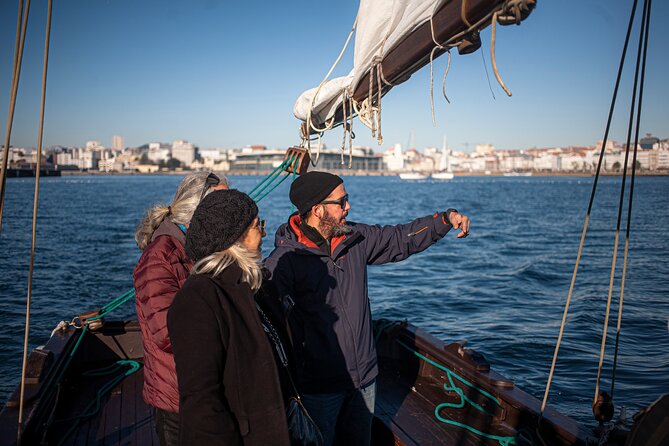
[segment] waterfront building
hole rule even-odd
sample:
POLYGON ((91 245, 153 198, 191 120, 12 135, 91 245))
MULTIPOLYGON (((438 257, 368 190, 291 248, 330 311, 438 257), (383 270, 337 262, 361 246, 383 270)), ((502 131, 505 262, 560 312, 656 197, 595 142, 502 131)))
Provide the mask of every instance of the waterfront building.
POLYGON ((93 150, 100 149, 104 148, 104 147, 101 142, 97 141, 87 141, 85 147, 89 150, 93 150))
POLYGON ((171 152, 171 145, 163 143, 154 142, 149 144, 149 149, 147 153, 147 157, 149 161, 156 163, 162 162, 169 160, 171 152))
MULTIPOLYGON (((349 170, 349 155, 347 150, 344 154, 341 150, 321 148, 318 164, 319 170, 360 172, 379 171, 383 170, 383 157, 373 154, 370 148, 353 148, 351 168, 349 170)), ((273 170, 283 162, 285 155, 285 149, 274 150, 246 148, 230 157, 230 171, 261 172, 265 172, 273 170)), ((315 158, 317 154, 316 148, 312 146, 312 157, 315 158)))
POLYGON ((189 167, 195 159, 195 148, 193 144, 185 140, 176 140, 172 143, 171 152, 171 157, 181 162, 183 166, 189 167))
POLYGON ((124 145, 124 139, 123 137, 118 135, 114 135, 112 138, 112 144, 111 148, 114 150, 118 150, 121 151, 125 148, 124 145))
POLYGON ((383 154, 383 162, 387 170, 394 171, 402 171, 404 168, 404 159, 401 144, 397 143, 391 148, 386 150, 383 154))
POLYGON ((495 152, 495 148, 494 145, 490 144, 477 144, 475 149, 475 153, 479 155, 485 155, 483 156, 491 155, 495 152))

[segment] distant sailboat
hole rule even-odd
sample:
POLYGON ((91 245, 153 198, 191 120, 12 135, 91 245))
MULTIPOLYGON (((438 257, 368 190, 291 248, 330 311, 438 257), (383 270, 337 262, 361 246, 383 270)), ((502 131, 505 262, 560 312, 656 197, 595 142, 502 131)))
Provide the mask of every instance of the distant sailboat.
POLYGON ((431 177, 436 180, 450 180, 454 178, 454 174, 451 170, 450 161, 450 152, 447 148, 446 136, 444 135, 443 145, 439 162, 439 167, 436 172, 432 173, 431 177))
MULTIPOLYGON (((428 176, 420 172, 416 171, 408 171, 399 174, 400 179, 405 180, 411 180, 415 181, 420 180, 424 180, 428 178, 428 176)), ((408 146, 407 146, 409 150, 414 149, 414 133, 411 129, 410 136, 408 146)))
POLYGON ((402 180, 424 180, 428 178, 427 175, 423 174, 419 172, 403 172, 405 173, 400 173, 399 176, 402 180))

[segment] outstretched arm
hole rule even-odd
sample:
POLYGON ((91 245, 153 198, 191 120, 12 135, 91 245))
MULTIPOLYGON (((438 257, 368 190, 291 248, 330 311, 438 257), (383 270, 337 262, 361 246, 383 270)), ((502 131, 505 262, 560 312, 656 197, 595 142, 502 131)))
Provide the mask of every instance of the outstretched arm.
POLYGON ((366 242, 367 264, 380 264, 401 261, 414 254, 423 251, 446 235, 450 229, 457 227, 461 231, 458 235, 459 239, 465 237, 469 234, 469 219, 452 208, 447 211, 416 219, 410 223, 392 226, 374 226, 360 225, 361 231, 365 236, 366 242))

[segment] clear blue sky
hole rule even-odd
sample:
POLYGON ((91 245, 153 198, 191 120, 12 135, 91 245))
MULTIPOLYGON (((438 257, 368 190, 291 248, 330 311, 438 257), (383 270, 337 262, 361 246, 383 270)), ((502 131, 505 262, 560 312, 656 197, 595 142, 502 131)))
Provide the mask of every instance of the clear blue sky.
MULTIPOLYGON (((340 51, 357 12, 358 1, 291 0, 287 2, 190 0, 56 0, 54 4, 44 144, 81 146, 88 140, 99 140, 109 147, 112 135, 123 135, 128 146, 137 146, 147 142, 186 139, 203 148, 264 144, 275 149, 298 144, 298 121, 292 114, 293 103, 302 91, 317 86, 340 51)), ((501 149, 593 144, 602 137, 632 0, 539 0, 537 9, 521 26, 499 27, 497 42, 498 68, 514 97, 508 99, 492 76, 489 57, 490 27, 482 35, 484 52, 496 100, 490 93, 480 51, 464 57, 454 54, 447 84, 451 104, 447 104, 439 94, 441 76, 446 64, 445 56, 435 61, 437 127, 432 126, 429 98, 429 67, 425 67, 408 82, 394 89, 383 100, 384 145, 379 147, 359 122, 354 123, 358 143, 380 150, 397 142, 407 144, 412 130, 416 147, 439 146, 445 133, 451 148, 471 151, 475 143, 491 143, 501 149)), ((669 60, 668 1, 654 1, 642 131, 669 138, 669 60)), ((17 109, 11 143, 15 146, 36 146, 38 122, 46 0, 33 0, 17 109)), ((4 144, 18 1, 0 1, 0 135, 4 144)), ((629 89, 623 90, 612 137, 620 141, 625 139, 629 89)), ((352 63, 352 47, 334 75, 348 73, 352 63)), ((326 140, 332 147, 341 143, 341 129, 336 129, 326 140)), ((631 68, 625 79, 631 84, 631 68)))

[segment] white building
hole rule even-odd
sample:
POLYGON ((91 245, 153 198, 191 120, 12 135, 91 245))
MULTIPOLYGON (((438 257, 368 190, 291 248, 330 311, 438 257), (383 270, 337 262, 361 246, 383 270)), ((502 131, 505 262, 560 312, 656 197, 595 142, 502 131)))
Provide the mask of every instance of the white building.
POLYGON ((123 150, 125 146, 124 139, 123 137, 118 135, 114 135, 112 138, 112 144, 111 148, 114 150, 123 150))
POLYGON ((387 169, 391 171, 400 171, 404 169, 404 159, 401 144, 395 144, 393 147, 385 151, 383 155, 383 161, 387 169))
POLYGON ((477 144, 475 149, 475 153, 479 155, 491 155, 495 152, 495 148, 494 145, 490 144, 477 144))
POLYGON ((97 141, 87 141, 86 144, 86 149, 91 150, 104 148, 101 142, 97 141))
POLYGON ((162 161, 166 161, 170 158, 171 150, 171 145, 162 143, 149 143, 149 149, 147 155, 148 159, 153 162, 158 163, 162 161))
POLYGON ((177 140, 172 143, 172 151, 171 155, 173 159, 179 160, 184 166, 190 166, 193 162, 195 158, 195 148, 193 144, 188 142, 184 140, 177 140))

